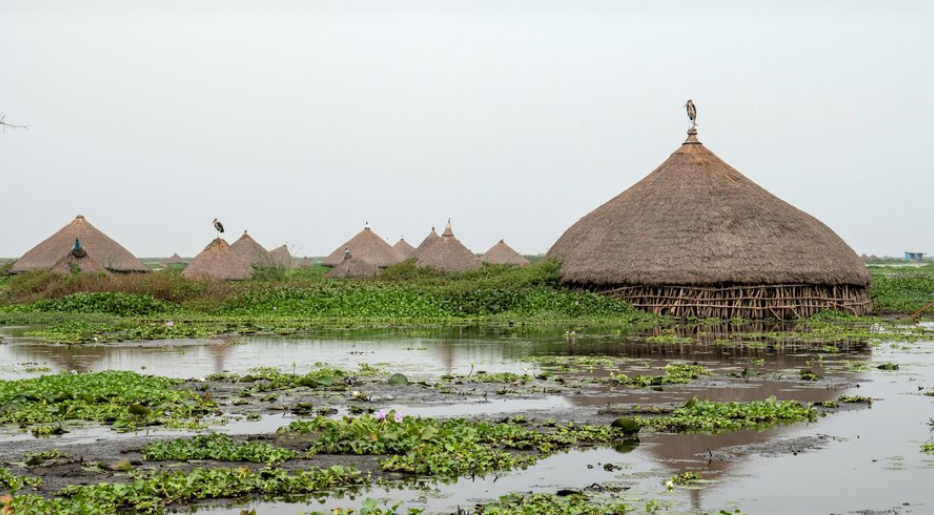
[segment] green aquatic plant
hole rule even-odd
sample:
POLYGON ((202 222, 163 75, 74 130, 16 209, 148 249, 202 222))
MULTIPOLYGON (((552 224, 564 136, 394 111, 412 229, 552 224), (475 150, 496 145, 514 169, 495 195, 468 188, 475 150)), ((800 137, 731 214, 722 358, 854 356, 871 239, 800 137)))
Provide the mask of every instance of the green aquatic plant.
POLYGON ((15 493, 27 487, 36 488, 40 487, 42 483, 42 479, 37 477, 21 476, 12 473, 8 468, 0 467, 0 492, 10 494, 15 493))
POLYGON ((777 424, 814 420, 817 416, 817 410, 809 405, 805 405, 795 401, 778 401, 773 396, 764 401, 738 402, 725 402, 705 401, 694 399, 677 408, 669 416, 643 418, 635 417, 642 427, 651 427, 658 431, 667 432, 709 432, 713 433, 751 429, 763 429, 777 424))
POLYGON ((228 435, 217 433, 212 433, 188 438, 153 442, 142 448, 141 453, 144 459, 152 461, 177 460, 200 460, 209 459, 221 461, 240 461, 260 463, 279 463, 298 456, 295 451, 274 446, 264 442, 237 442, 228 435))

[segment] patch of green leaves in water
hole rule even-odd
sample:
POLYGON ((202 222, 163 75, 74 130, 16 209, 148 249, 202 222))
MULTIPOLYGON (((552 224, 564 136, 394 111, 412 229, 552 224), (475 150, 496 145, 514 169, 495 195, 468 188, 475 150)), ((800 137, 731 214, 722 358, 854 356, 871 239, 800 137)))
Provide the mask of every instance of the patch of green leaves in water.
MULTIPOLYGON (((302 387, 340 390, 345 388, 347 382, 351 381, 351 373, 345 370, 326 366, 302 374, 288 373, 274 367, 261 367, 250 369, 249 373, 243 376, 234 374, 212 375, 205 378, 209 380, 220 380, 233 382, 252 383, 252 391, 265 391, 282 390, 302 387)), ((370 374, 372 369, 368 367, 361 367, 361 374, 370 374)))
POLYGON ((718 402, 693 399, 673 411, 670 416, 645 418, 636 416, 636 422, 643 427, 650 427, 661 432, 709 432, 713 433, 767 428, 777 424, 816 420, 817 411, 814 407, 795 401, 779 401, 772 397, 764 401, 738 402, 718 402))
POLYGON ((635 375, 630 377, 624 374, 612 374, 608 381, 613 385, 640 388, 647 388, 672 384, 687 384, 694 380, 702 377, 711 375, 710 371, 704 367, 699 365, 670 364, 665 367, 665 371, 663 375, 635 375))
POLYGON ((185 420, 217 412, 214 402, 193 392, 174 389, 180 380, 121 371, 108 371, 95 373, 46 375, 35 378, 0 382, 0 423, 15 423, 24 428, 34 424, 59 423, 66 420, 82 420, 109 423, 116 430, 132 430, 143 426, 162 425, 178 426, 185 420))
POLYGON ((275 468, 264 468, 254 472, 244 467, 215 469, 195 468, 188 472, 175 471, 151 473, 131 473, 127 483, 107 483, 66 487, 53 498, 47 498, 36 495, 15 495, 8 504, 15 515, 111 515, 131 513, 142 515, 163 515, 167 507, 200 499, 228 498, 256 495, 282 496, 289 495, 330 495, 367 486, 371 480, 359 471, 350 467, 334 466, 327 469, 311 469, 291 473, 275 468))
POLYGON ((141 452, 144 459, 152 461, 177 460, 200 460, 209 459, 221 461, 241 461, 259 463, 278 463, 296 457, 297 453, 291 450, 280 448, 264 442, 237 442, 228 435, 217 433, 212 433, 188 438, 154 442, 144 446, 141 452))
POLYGON ((0 467, 0 493, 9 494, 15 493, 27 487, 38 488, 42 483, 41 478, 36 477, 20 476, 13 473, 6 467, 0 467))
POLYGON ((296 421, 278 431, 285 432, 317 433, 318 438, 311 448, 311 452, 331 454, 390 455, 379 464, 383 470, 416 474, 451 477, 514 469, 532 463, 541 455, 547 455, 580 443, 609 443, 624 438, 623 433, 608 427, 566 425, 556 427, 546 432, 537 431, 510 423, 493 424, 462 419, 442 419, 403 417, 390 413, 384 417, 367 415, 336 420, 320 416, 309 420, 296 421), (522 456, 508 451, 527 451, 522 456))

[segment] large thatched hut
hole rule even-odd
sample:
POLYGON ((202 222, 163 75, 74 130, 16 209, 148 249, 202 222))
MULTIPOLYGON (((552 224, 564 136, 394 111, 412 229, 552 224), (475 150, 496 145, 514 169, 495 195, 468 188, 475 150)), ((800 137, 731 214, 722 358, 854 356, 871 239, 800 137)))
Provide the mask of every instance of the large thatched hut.
POLYGON ((412 246, 402 238, 392 246, 406 259, 412 258, 417 249, 412 246))
POLYGON ((342 262, 332 269, 326 276, 330 278, 370 278, 375 277, 379 274, 380 268, 375 265, 352 256, 345 258, 342 262))
POLYGON ((204 250, 195 257, 182 273, 182 275, 190 278, 199 277, 207 277, 224 280, 246 280, 251 278, 253 274, 253 269, 250 263, 237 254, 223 238, 216 238, 204 250))
POLYGON ((416 248, 414 253, 408 257, 414 258, 418 258, 422 251, 423 251, 432 243, 440 238, 436 231, 435 227, 433 226, 430 232, 416 248))
POLYGON ((482 262, 453 235, 450 220, 440 237, 430 244, 420 253, 416 262, 416 266, 423 267, 429 267, 444 271, 466 271, 482 267, 482 262))
POLYGON ((50 269, 56 265, 66 252, 72 248, 76 240, 80 241, 93 261, 113 272, 146 272, 150 270, 126 249, 88 222, 82 215, 78 215, 73 221, 23 255, 10 269, 10 273, 17 273, 40 269, 50 269))
POLYGON ((245 229, 243 235, 229 247, 243 259, 255 267, 268 266, 272 266, 274 262, 272 257, 268 251, 251 237, 245 229))
POLYGON ((344 259, 347 251, 355 258, 369 263, 381 268, 401 262, 405 259, 403 255, 379 236, 367 226, 363 230, 348 241, 334 250, 322 263, 325 266, 334 267, 340 264, 344 259))
POLYGON ((291 255, 287 245, 282 245, 268 252, 274 266, 289 269, 293 267, 293 256, 291 255))
POLYGON ((825 224, 779 199, 734 169, 700 143, 693 128, 684 144, 647 177, 576 222, 558 240, 546 255, 562 263, 562 280, 572 285, 616 294, 644 310, 681 317, 791 318, 811 315, 822 310, 838 310, 864 315, 872 308, 867 290, 870 280, 869 273, 854 251, 825 224))
POLYGON ((515 266, 526 266, 530 264, 529 260, 512 248, 501 239, 499 242, 492 247, 481 257, 481 261, 492 264, 515 266))

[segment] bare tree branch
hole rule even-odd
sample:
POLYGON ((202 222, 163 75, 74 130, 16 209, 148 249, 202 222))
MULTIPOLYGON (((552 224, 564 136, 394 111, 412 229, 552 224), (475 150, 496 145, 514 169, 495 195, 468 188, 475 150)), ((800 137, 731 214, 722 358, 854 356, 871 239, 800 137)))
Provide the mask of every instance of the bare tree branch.
POLYGON ((2 127, 4 132, 7 128, 16 129, 24 129, 28 130, 29 126, 27 125, 17 125, 11 124, 5 121, 5 114, 0 113, 0 127, 2 127))

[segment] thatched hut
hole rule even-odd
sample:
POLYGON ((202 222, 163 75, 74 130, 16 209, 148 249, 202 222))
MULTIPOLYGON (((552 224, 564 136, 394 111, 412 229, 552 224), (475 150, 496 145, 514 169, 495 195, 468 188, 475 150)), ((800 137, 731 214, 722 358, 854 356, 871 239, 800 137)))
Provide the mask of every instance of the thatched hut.
POLYGON ((429 234, 425 238, 419 245, 414 253, 409 257, 418 258, 422 251, 428 247, 432 243, 440 238, 436 231, 435 227, 433 226, 429 234))
POLYGON ((274 266, 289 269, 293 267, 293 258, 290 253, 288 248, 286 245, 282 245, 268 252, 274 266))
POLYGON ((375 277, 379 274, 380 268, 368 262, 362 260, 351 255, 345 259, 328 273, 326 277, 333 278, 371 278, 375 277))
POLYGON ((367 226, 363 230, 348 241, 334 250, 322 263, 324 266, 335 267, 343 261, 347 250, 355 258, 369 263, 381 268, 401 262, 405 259, 403 255, 379 236, 367 226))
POLYGON ((309 257, 306 256, 293 262, 293 268, 310 268, 314 266, 315 262, 309 257))
POLYGON ((171 257, 163 261, 162 260, 162 265, 167 267, 173 265, 183 265, 187 263, 185 260, 176 253, 174 253, 171 257))
POLYGON ((253 274, 253 269, 251 265, 233 250, 229 244, 221 238, 216 238, 204 250, 195 257, 182 273, 183 276, 192 278, 197 277, 207 277, 224 280, 246 280, 251 278, 253 274))
POLYGON ((95 260, 89 255, 86 248, 79 252, 70 248, 51 268, 52 271, 68 274, 79 272, 90 273, 102 273, 106 275, 111 275, 113 274, 95 260))
POLYGON ((406 259, 412 258, 417 249, 412 246, 403 239, 405 238, 400 238, 400 240, 392 246, 406 259))
POLYGON ((10 269, 10 273, 17 273, 40 269, 50 269, 56 265, 62 257, 65 250, 71 249, 76 239, 81 241, 92 260, 113 272, 146 272, 150 270, 126 249, 88 222, 82 215, 78 215, 73 221, 23 255, 10 269))
POLYGON ((481 261, 492 264, 515 266, 526 266, 530 264, 530 261, 507 244, 501 239, 497 244, 492 247, 481 257, 481 261))
POLYGON ((482 267, 482 262, 453 235, 450 220, 440 238, 429 244, 419 255, 415 266, 424 267, 429 267, 444 271, 466 271, 482 267))
POLYGON ((651 174, 572 225, 545 255, 562 263, 562 280, 570 285, 612 293, 647 311, 681 317, 790 318, 808 316, 827 309, 859 314, 870 312, 871 305, 867 290, 870 280, 869 273, 854 251, 826 225, 769 193, 716 156, 698 141, 693 128, 684 144, 651 174))
POLYGON ((273 266, 274 262, 272 257, 268 251, 258 243, 244 230, 243 235, 229 247, 243 259, 255 267, 268 266, 273 266))

